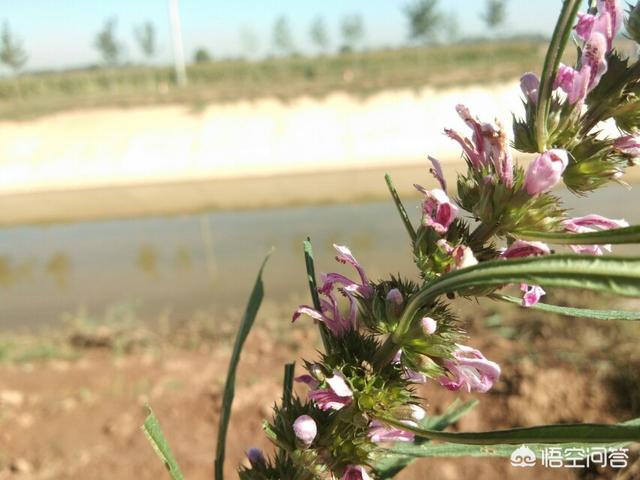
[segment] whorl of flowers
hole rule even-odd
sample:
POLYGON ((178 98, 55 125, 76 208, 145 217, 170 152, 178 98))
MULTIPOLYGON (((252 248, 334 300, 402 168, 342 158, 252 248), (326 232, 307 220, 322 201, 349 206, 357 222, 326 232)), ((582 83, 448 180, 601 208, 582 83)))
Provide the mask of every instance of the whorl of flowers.
MULTIPOLYGON (((347 480, 377 478, 374 466, 389 442, 411 442, 426 413, 415 390, 416 383, 433 382, 449 390, 486 393, 500 380, 501 367, 470 345, 450 307, 443 299, 419 303, 421 289, 442 277, 487 261, 512 262, 530 257, 555 255, 555 250, 541 241, 521 238, 529 231, 582 233, 627 226, 623 219, 610 219, 594 214, 572 218, 552 191, 563 181, 572 192, 586 193, 610 181, 621 182, 626 167, 635 164, 640 154, 640 113, 627 105, 640 101, 640 65, 630 65, 613 48, 613 41, 623 21, 623 13, 614 0, 598 0, 596 9, 579 15, 574 34, 579 46, 578 63, 573 66, 560 65, 553 79, 548 118, 537 118, 542 83, 534 73, 524 74, 521 83, 527 117, 514 123, 513 149, 503 124, 483 121, 463 105, 455 107, 467 131, 445 130, 445 134, 459 145, 468 171, 458 177, 455 189, 447 186, 439 160, 429 157, 437 188, 416 187, 422 196, 419 224, 408 225, 419 282, 392 277, 373 282, 348 248, 336 245, 337 261, 355 268, 353 279, 336 272, 322 275, 316 305, 300 305, 292 319, 305 315, 318 322, 323 333, 325 351, 318 360, 305 362, 306 372, 295 379, 308 387, 305 395, 277 408, 273 419, 264 428, 278 450, 270 461, 260 452, 249 450, 250 467, 240 471, 242 479, 280 479, 287 464, 287 479, 329 478, 347 480), (622 133, 618 138, 603 138, 597 124, 612 118, 622 133), (514 151, 534 154, 526 169, 514 159, 514 151), (535 122, 547 121, 541 131, 535 122)), ((522 305, 533 307, 545 293, 541 286, 524 284, 465 290, 463 296, 491 296, 504 289, 519 288, 523 292, 522 305)), ((610 250, 610 245, 570 246, 575 253, 598 255, 610 250)), ((640 26, 635 16, 627 21, 640 26)))

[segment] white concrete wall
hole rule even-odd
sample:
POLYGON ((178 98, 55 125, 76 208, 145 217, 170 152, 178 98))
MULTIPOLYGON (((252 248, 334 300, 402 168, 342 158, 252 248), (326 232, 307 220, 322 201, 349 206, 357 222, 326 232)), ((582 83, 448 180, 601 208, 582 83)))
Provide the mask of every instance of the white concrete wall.
POLYGON ((407 90, 381 92, 364 100, 337 93, 322 99, 302 98, 286 103, 270 99, 210 106, 200 113, 192 113, 182 106, 66 112, 27 122, 0 122, 0 193, 176 180, 264 175, 319 170, 330 170, 423 162, 428 153, 446 160, 460 157, 460 148, 442 134, 444 127, 453 127, 467 134, 466 128, 454 110, 455 104, 462 102, 487 121, 497 117, 508 127, 511 122, 511 111, 522 111, 517 81, 499 85, 463 88, 440 91, 425 88, 418 92, 407 90))

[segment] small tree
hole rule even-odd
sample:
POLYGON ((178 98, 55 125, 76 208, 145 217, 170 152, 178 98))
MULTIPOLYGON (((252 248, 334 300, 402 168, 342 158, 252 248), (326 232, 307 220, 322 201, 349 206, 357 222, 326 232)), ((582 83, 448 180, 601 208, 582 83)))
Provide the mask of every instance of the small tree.
POLYGON ((105 63, 110 66, 116 65, 119 61, 122 53, 122 46, 116 39, 115 34, 115 30, 117 22, 117 18, 110 18, 105 23, 103 28, 96 36, 94 43, 95 48, 100 52, 105 63))
POLYGON ((351 15, 344 18, 341 25, 341 30, 343 42, 343 50, 354 51, 356 47, 363 39, 365 30, 363 21, 361 15, 351 15))
POLYGON ((275 21, 273 32, 273 45, 277 52, 285 55, 289 55, 293 54, 295 50, 292 32, 291 31, 288 20, 285 16, 281 16, 275 21))
POLYGON ((21 41, 13 36, 10 30, 9 24, 4 22, 0 38, 0 62, 10 68, 17 75, 25 64, 28 58, 21 41))
POLYGON ((442 20, 442 15, 438 9, 438 0, 416 0, 413 3, 406 5, 404 10, 409 23, 409 38, 414 41, 418 41, 424 43, 429 43, 436 40, 438 31, 442 20))
POLYGON ((156 35, 154 26, 151 22, 147 22, 141 25, 140 25, 134 29, 134 34, 139 47, 146 59, 150 60, 156 55, 156 35))
POLYGON ((503 24, 506 18, 506 0, 486 0, 486 9, 482 17, 486 24, 489 29, 495 30, 503 24))
POLYGON ((317 16, 314 20, 311 25, 310 30, 310 37, 312 41, 318 48, 322 52, 326 52, 329 46, 329 39, 326 25, 324 20, 321 16, 317 16))
POLYGON ((194 63, 198 64, 207 63, 211 62, 212 58, 210 54, 205 48, 201 47, 194 52, 194 63))

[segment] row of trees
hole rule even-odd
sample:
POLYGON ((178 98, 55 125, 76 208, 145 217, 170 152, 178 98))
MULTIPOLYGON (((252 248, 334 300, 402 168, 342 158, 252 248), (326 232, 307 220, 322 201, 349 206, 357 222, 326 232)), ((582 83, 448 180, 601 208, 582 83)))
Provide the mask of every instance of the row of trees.
MULTIPOLYGON (((453 13, 447 15, 441 11, 439 0, 414 0, 404 7, 403 11, 407 17, 409 38, 414 42, 429 43, 436 41, 443 35, 450 40, 457 38, 458 30, 457 19, 453 13)), ((124 51, 123 43, 116 36, 117 19, 111 17, 95 37, 94 44, 106 65, 113 66, 121 63, 124 51)), ((12 34, 9 25, 5 22, 0 33, 0 62, 17 74, 29 59, 21 41, 12 34)), ((340 39, 337 49, 342 52, 355 50, 362 47, 365 34, 364 21, 360 15, 355 14, 344 17, 339 25, 340 39)), ((273 25, 272 44, 274 52, 281 55, 292 55, 298 51, 287 16, 280 16, 273 25)), ((149 21, 135 27, 133 33, 134 38, 139 49, 148 63, 157 55, 156 30, 149 21)), ((496 29, 505 22, 507 0, 485 0, 485 9, 480 15, 489 29, 496 29)), ((309 38, 320 53, 328 53, 332 45, 326 21, 318 15, 312 22, 309 29, 309 38)), ((249 56, 256 51, 259 43, 256 36, 250 30, 242 29, 240 39, 245 54, 249 56)), ((194 61, 198 63, 210 61, 212 57, 206 49, 200 48, 195 51, 194 61)))

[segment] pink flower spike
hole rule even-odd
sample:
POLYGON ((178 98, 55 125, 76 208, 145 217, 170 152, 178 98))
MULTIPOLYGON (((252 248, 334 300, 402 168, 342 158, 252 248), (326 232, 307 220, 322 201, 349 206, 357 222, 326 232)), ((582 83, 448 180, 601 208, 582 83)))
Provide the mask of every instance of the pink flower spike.
POLYGON ((528 102, 532 104, 537 104, 538 93, 540 82, 538 76, 532 72, 528 72, 523 75, 520 80, 520 86, 523 93, 528 102))
POLYGON ((544 255, 550 254, 550 249, 544 242, 531 241, 517 240, 510 245, 501 255, 502 258, 510 259, 511 258, 522 258, 531 256, 544 255))
POLYGON ((575 28, 576 33, 579 38, 584 41, 587 41, 590 36, 596 19, 595 15, 587 14, 589 13, 578 13, 578 22, 575 28))
POLYGON ((434 189, 426 192, 426 196, 422 203, 423 217, 423 225, 434 229, 438 234, 445 234, 449 227, 456 217, 458 213, 458 207, 454 205, 444 191, 440 189, 434 189))
POLYGON ((520 290, 524 292, 522 300, 522 307, 530 307, 538 303, 541 297, 545 295, 546 293, 542 287, 535 285, 528 285, 524 283, 520 285, 520 290))
POLYGON ((566 151, 561 149, 551 149, 541 154, 532 161, 527 170, 525 176, 524 189, 531 195, 535 195, 549 190, 555 186, 561 179, 564 172, 568 164, 568 156, 566 151))
POLYGON ((372 442, 377 443, 400 442, 410 442, 414 440, 415 436, 412 432, 405 431, 395 427, 386 426, 375 420, 369 424, 369 431, 367 435, 372 442))
POLYGON ((308 415, 301 415, 294 421, 293 425, 293 429, 297 439, 306 447, 311 446, 317 434, 317 425, 313 418, 308 415))
POLYGON ((449 374, 438 378, 441 385, 450 390, 464 390, 468 392, 476 391, 484 393, 491 389, 494 384, 499 378, 501 371, 498 364, 485 358, 479 350, 464 345, 456 344, 457 349, 453 354, 453 359, 445 359, 443 363, 449 374))
POLYGON ((371 480, 370 476, 367 473, 364 467, 357 465, 348 465, 345 469, 343 476, 342 475, 341 480, 371 480))
POLYGON ((431 335, 436 332, 437 326, 437 321, 430 317, 423 317, 421 320, 421 327, 425 335, 431 335))
POLYGON ((435 158, 431 156, 428 156, 429 161, 432 163, 432 168, 430 168, 430 172, 439 183, 442 189, 446 193, 447 187, 440 161, 435 158))

